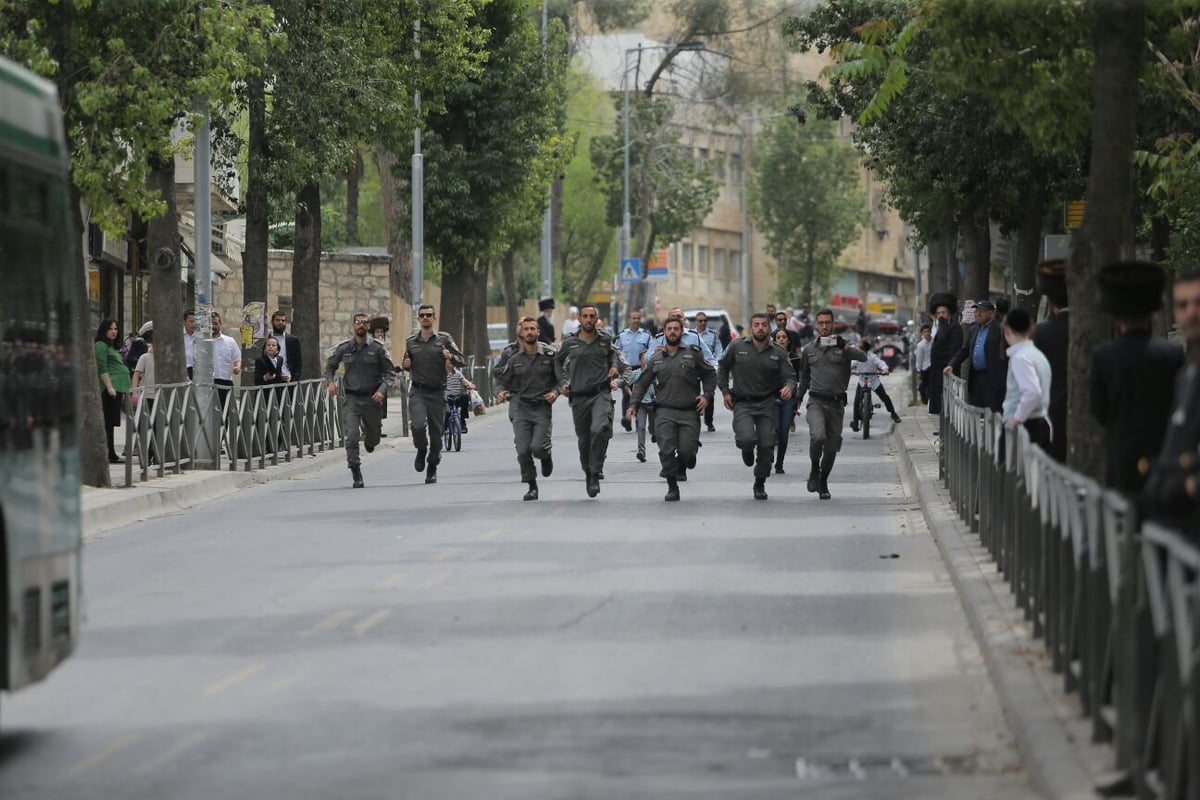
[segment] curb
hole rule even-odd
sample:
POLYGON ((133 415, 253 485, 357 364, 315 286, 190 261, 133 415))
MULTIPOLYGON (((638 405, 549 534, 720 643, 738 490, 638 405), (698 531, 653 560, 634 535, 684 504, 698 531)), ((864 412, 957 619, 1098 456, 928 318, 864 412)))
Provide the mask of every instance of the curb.
POLYGON ((1056 707, 1061 701, 1049 695, 1028 660, 1027 647, 1040 645, 1014 625, 1015 606, 997 594, 995 584, 989 579, 982 566, 990 562, 990 556, 968 540, 964 524, 953 514, 948 496, 934 478, 921 475, 901 431, 894 429, 888 439, 896 453, 902 481, 911 496, 920 502, 924 516, 955 587, 981 651, 1004 714, 1014 736, 1032 788, 1046 800, 1083 800, 1097 797, 1092 788, 1095 779, 1085 765, 1056 707))

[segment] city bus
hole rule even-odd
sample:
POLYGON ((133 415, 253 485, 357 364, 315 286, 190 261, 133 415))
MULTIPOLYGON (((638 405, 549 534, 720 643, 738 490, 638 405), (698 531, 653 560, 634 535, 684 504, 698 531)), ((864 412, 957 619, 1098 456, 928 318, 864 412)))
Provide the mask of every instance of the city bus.
POLYGON ((0 626, 0 690, 14 691, 44 678, 75 650, 79 629, 81 526, 79 424, 79 375, 94 374, 94 366, 75 364, 74 331, 77 297, 84 295, 80 241, 70 209, 68 159, 56 89, 52 84, 0 57, 0 626))

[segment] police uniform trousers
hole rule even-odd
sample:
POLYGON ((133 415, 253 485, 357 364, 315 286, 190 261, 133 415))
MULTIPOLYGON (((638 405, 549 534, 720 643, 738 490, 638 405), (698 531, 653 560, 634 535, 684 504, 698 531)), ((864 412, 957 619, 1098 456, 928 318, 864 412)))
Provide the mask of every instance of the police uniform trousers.
POLYGON ((524 401, 514 399, 510 404, 510 417, 513 425, 514 441, 521 473, 521 481, 528 483, 536 480, 537 474, 534 459, 542 460, 550 456, 552 445, 552 405, 544 401, 524 401))
POLYGON ((810 458, 814 460, 824 459, 830 466, 833 459, 842 447, 842 432, 844 424, 844 405, 840 400, 834 401, 815 398, 810 395, 806 415, 810 436, 810 458))
POLYGON ((656 409, 654 427, 659 453, 661 467, 660 476, 666 478, 676 478, 682 469, 689 469, 695 466, 699 446, 700 418, 694 407, 683 409, 670 408, 659 405, 656 409))
POLYGON ((360 439, 364 440, 367 447, 372 449, 379 444, 381 436, 381 407, 370 396, 347 394, 343 398, 342 418, 347 462, 349 467, 360 466, 360 439))
POLYGON ((443 388, 439 387, 434 389, 419 388, 414 384, 411 389, 409 400, 409 407, 413 445, 419 449, 428 449, 428 464, 435 465, 439 463, 445 426, 446 406, 443 388))
POLYGON ((572 395, 569 400, 577 439, 581 465, 586 473, 596 473, 603 470, 608 444, 613 434, 613 424, 614 402, 609 390, 605 389, 596 394, 581 397, 572 395))
POLYGON ((756 448, 756 458, 754 473, 755 479, 764 479, 770 474, 773 464, 773 454, 778 435, 779 411, 774 395, 761 400, 751 401, 736 401, 733 412, 733 428, 736 446, 740 449, 756 448))

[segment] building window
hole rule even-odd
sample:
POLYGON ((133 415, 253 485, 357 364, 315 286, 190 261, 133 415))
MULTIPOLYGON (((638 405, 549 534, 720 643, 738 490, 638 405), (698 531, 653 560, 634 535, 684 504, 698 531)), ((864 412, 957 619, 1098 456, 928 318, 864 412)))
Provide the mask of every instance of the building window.
POLYGON ((741 252, 736 250, 731 250, 729 253, 729 276, 734 279, 740 279, 742 270, 742 259, 741 252))
POLYGON ((709 271, 709 247, 702 245, 697 247, 697 271, 701 274, 707 274, 709 271))
POLYGON ((692 244, 689 242, 680 243, 679 247, 681 266, 681 271, 690 273, 692 270, 692 244))
POLYGON ((730 154, 730 183, 736 186, 740 186, 743 179, 743 174, 742 159, 741 154, 730 154))
POLYGON ((696 161, 697 163, 697 167, 702 170, 709 168, 708 162, 709 160, 709 150, 706 148, 698 148, 696 161))
POLYGON ((724 278, 726 274, 726 250, 718 248, 713 252, 713 272, 716 277, 720 278, 724 278))
POLYGON ((724 157, 724 153, 720 151, 715 151, 711 163, 712 176, 719 182, 724 182, 726 175, 724 157))

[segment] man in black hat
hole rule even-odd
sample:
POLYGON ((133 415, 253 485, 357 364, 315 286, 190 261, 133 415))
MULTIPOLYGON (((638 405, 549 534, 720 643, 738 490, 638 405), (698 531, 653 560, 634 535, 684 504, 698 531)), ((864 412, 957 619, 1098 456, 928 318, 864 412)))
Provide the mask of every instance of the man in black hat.
POLYGON ((1133 261, 1108 264, 1099 271, 1098 280, 1101 308, 1115 317, 1118 337, 1097 347, 1093 353, 1090 375, 1090 401, 1092 413, 1105 430, 1107 460, 1105 481, 1108 486, 1131 495, 1139 494, 1145 482, 1145 464, 1161 451, 1171 407, 1175 378, 1185 362, 1182 348, 1151 334, 1151 315, 1161 308, 1166 279, 1165 271, 1155 263, 1133 261))
POLYGON ((1069 315, 1065 270, 1066 259, 1053 259, 1038 263, 1037 269, 1039 290, 1046 298, 1051 316, 1036 327, 1033 338, 1035 346, 1043 352, 1050 364, 1052 373, 1050 413, 1052 440, 1048 453, 1059 463, 1065 463, 1067 456, 1067 426, 1069 315))
POLYGON ((553 345, 555 338, 555 330, 554 325, 550 318, 552 317, 555 306, 555 301, 551 298, 544 298, 539 301, 539 309, 542 313, 538 317, 537 321, 539 334, 538 341, 546 344, 553 345))
POLYGON ((962 347, 964 336, 962 328, 954 318, 957 308, 957 297, 947 293, 936 293, 930 296, 929 309, 935 319, 930 350, 930 378, 928 391, 929 401, 929 414, 940 415, 942 406, 943 380, 945 368, 962 347))
POLYGON ((1147 518, 1176 528, 1193 542, 1200 543, 1200 415, 1195 412, 1200 405, 1200 270, 1177 275, 1172 293, 1176 327, 1186 337, 1190 351, 1190 362, 1180 371, 1175 387, 1174 398, 1162 449, 1150 472, 1142 498, 1142 511, 1147 518))
POLYGON ((944 374, 956 372, 965 361, 969 366, 968 377, 968 400, 972 405, 998 412, 1002 409, 1007 386, 1007 359, 1005 354, 1006 346, 1000 323, 994 320, 996 308, 993 302, 985 299, 975 303, 976 322, 972 327, 964 345, 943 370, 944 374))

